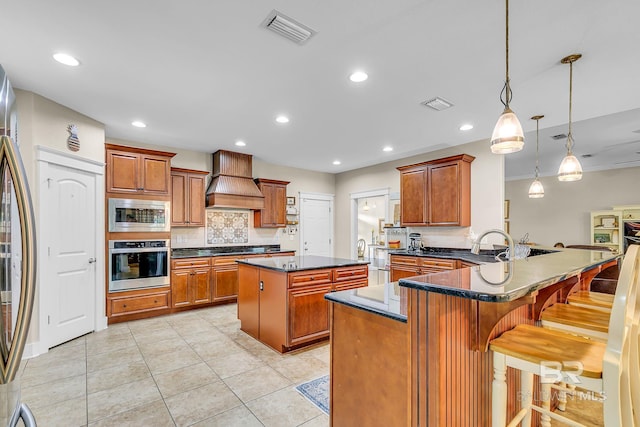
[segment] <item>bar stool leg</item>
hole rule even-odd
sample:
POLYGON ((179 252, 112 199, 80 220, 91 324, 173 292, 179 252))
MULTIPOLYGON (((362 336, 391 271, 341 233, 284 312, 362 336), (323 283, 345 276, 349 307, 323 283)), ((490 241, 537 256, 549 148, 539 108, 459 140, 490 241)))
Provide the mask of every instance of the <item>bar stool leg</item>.
MULTIPOLYGON (((520 404, 521 408, 529 408, 531 407, 533 400, 534 378, 533 373, 522 370, 521 373, 521 389, 520 404)), ((524 417, 520 425, 523 427, 531 427, 532 412, 530 408, 524 417)))
MULTIPOLYGON (((541 383, 541 407, 546 410, 550 412, 551 394, 551 383, 541 383)), ((541 416, 541 427, 551 427, 551 419, 548 414, 542 413, 541 416)))
POLYGON ((507 389, 506 376, 507 368, 505 355, 494 351, 493 357, 494 377, 492 384, 492 427, 506 427, 507 397, 507 389))
POLYGON ((567 392, 563 389, 567 388, 567 384, 563 382, 560 382, 559 385, 561 388, 561 390, 559 390, 558 399, 558 410, 562 411, 566 411, 567 397, 567 392))

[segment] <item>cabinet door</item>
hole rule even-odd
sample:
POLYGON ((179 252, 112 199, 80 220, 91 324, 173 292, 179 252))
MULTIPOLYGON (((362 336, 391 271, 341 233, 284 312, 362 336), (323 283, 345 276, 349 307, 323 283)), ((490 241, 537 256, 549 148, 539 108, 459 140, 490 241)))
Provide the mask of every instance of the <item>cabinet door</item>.
POLYGON ((272 218, 274 227, 286 227, 286 187, 281 185, 277 185, 274 187, 273 202, 273 216, 272 218))
POLYGON ((447 226, 460 225, 460 207, 461 195, 459 165, 457 162, 429 166, 428 187, 428 192, 429 200, 427 201, 428 209, 428 222, 430 226, 438 225, 447 226))
POLYGON ((184 269, 171 272, 171 283, 172 305, 174 307, 178 307, 190 305, 191 302, 189 296, 189 280, 191 276, 192 270, 188 269, 184 269))
POLYGON ((171 176, 172 192, 171 215, 171 226, 183 226, 187 225, 188 216, 188 209, 187 174, 172 172, 171 176))
POLYGON ((139 155, 135 153, 131 153, 122 151, 107 150, 107 192, 111 192, 134 193, 138 192, 141 186, 139 180, 139 155))
POLYGON ((237 298, 238 292, 238 267, 236 263, 227 265, 213 267, 213 301, 233 300, 237 298))
POLYGON ((287 288, 287 277, 286 273, 265 269, 260 269, 260 283, 261 287, 259 293, 259 340, 280 352, 282 352, 287 342, 287 288))
POLYGON ((191 277, 190 289, 191 293, 191 299, 193 304, 202 304, 211 302, 211 268, 204 268, 202 269, 193 270, 191 277))
POLYGON ((170 158, 159 156, 145 154, 141 154, 140 159, 141 175, 140 175, 142 191, 145 194, 169 195, 170 184, 170 158))
POLYGON ((188 195, 186 204, 188 207, 188 218, 187 216, 188 225, 193 226, 205 226, 205 176, 189 174, 188 177, 188 195))
POLYGON ((331 291, 331 286, 324 285, 298 289, 293 289, 288 291, 289 314, 288 325, 288 346, 292 346, 301 343, 323 337, 328 335, 329 331, 329 308, 328 301, 324 299, 324 295, 331 291))
POLYGON ((425 225, 427 220, 426 215, 426 169, 421 169, 417 170, 409 171, 401 173, 401 224, 406 226, 417 225, 425 225))
POLYGON ((394 265, 392 264, 390 267, 390 281, 397 281, 403 278, 416 276, 420 274, 419 271, 420 271, 418 267, 413 267, 394 265))

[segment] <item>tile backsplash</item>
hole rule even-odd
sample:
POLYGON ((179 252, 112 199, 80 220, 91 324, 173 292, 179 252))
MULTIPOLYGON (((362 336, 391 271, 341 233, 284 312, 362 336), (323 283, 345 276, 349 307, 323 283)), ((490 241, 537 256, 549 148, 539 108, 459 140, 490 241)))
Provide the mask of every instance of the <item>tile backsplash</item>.
MULTIPOLYGON (((206 209, 207 221, 207 227, 173 227, 171 231, 171 246, 174 248, 187 248, 217 246, 258 245, 267 244, 280 244, 281 229, 259 228, 253 228, 253 216, 251 210, 206 209), (247 222, 246 233, 247 240, 243 242, 218 242, 210 243, 210 219, 217 218, 213 221, 219 226, 224 224, 224 216, 222 220, 216 213, 229 214, 241 214, 239 215, 232 215, 227 218, 231 220, 231 227, 234 231, 229 230, 220 237, 220 231, 212 231, 211 236, 219 236, 213 239, 223 239, 225 234, 229 240, 233 240, 232 235, 237 232, 242 236, 245 229, 243 219, 246 215, 247 222), (236 221, 234 229, 233 217, 236 221)), ((220 228, 215 228, 215 230, 220 230, 220 228)))
POLYGON ((248 243, 249 216, 249 212, 216 211, 210 210, 206 212, 207 221, 206 228, 206 243, 211 245, 216 244, 235 244, 248 243))

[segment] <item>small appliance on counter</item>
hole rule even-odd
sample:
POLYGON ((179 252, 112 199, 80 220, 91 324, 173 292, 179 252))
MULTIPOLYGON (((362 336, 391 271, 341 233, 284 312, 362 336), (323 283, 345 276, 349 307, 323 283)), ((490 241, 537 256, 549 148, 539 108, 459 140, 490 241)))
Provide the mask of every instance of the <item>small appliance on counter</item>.
POLYGON ((409 236, 409 245, 408 250, 413 252, 418 251, 420 250, 421 244, 421 234, 419 233, 410 233, 409 236))

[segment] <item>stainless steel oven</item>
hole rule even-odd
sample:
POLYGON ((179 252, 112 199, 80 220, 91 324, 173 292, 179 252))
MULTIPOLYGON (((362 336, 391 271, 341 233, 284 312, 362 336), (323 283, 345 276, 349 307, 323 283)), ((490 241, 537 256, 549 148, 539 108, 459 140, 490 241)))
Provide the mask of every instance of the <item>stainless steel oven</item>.
POLYGON ((113 292, 170 285, 169 268, 169 240, 110 240, 109 245, 109 292, 113 292))
POLYGON ((109 198, 108 205, 109 232, 170 232, 170 202, 166 201, 143 200, 137 199, 131 199, 109 198))

